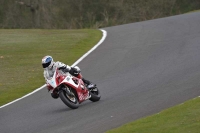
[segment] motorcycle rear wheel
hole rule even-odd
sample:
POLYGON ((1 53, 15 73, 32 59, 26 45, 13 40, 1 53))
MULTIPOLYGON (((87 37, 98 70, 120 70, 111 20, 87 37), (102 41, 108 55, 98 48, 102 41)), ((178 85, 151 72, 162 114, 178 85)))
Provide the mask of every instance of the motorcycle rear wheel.
MULTIPOLYGON (((62 101, 69 107, 73 109, 77 109, 79 107, 79 103, 74 93, 74 96, 69 96, 64 90, 60 90, 59 92, 59 96, 62 101)), ((72 93, 74 92, 69 92, 72 93)))
POLYGON ((90 90, 90 92, 91 98, 89 100, 93 102, 96 102, 100 100, 101 96, 99 91, 97 87, 96 87, 90 90))

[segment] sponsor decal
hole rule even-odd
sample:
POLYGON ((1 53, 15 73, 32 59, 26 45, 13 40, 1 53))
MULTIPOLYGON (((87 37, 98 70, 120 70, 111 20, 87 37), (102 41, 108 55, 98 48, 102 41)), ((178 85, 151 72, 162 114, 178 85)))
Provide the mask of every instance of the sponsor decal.
POLYGON ((81 93, 79 93, 79 98, 80 100, 84 100, 84 95, 81 93))

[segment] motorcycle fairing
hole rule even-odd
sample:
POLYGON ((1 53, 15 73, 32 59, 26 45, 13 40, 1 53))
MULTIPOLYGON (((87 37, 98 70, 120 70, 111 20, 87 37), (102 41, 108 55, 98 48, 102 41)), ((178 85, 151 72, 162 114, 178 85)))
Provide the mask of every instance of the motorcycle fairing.
POLYGON ((86 88, 82 80, 78 78, 72 76, 71 74, 67 73, 64 75, 60 74, 58 71, 58 69, 56 69, 56 71, 54 73, 53 77, 49 79, 47 79, 47 83, 53 87, 54 89, 60 85, 63 84, 65 84, 69 86, 77 92, 78 98, 79 103, 80 103, 87 99, 88 95, 89 95, 89 91, 86 88))

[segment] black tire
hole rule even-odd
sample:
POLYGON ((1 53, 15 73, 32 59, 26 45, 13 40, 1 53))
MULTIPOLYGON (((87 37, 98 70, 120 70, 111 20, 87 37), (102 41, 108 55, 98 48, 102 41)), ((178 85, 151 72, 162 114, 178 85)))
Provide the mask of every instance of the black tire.
POLYGON ((51 94, 52 98, 56 99, 60 96, 58 94, 52 93, 51 94))
POLYGON ((90 92, 91 98, 89 100, 93 102, 96 102, 100 100, 101 96, 99 91, 97 87, 96 87, 90 90, 90 92))
POLYGON ((67 95, 66 91, 62 90, 59 91, 59 96, 62 101, 69 107, 73 109, 77 109, 79 107, 79 103, 75 95, 75 93, 73 99, 75 101, 70 100, 69 96, 70 98, 70 96, 67 95))

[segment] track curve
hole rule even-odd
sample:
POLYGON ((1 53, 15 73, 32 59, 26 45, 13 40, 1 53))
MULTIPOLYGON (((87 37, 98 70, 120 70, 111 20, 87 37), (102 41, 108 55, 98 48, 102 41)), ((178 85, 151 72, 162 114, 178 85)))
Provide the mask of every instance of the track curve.
POLYGON ((200 13, 190 13, 171 17, 130 24, 105 28, 108 34, 106 40, 93 52, 81 62, 78 64, 82 70, 83 75, 97 84, 100 89, 102 97, 99 102, 93 103, 89 101, 85 102, 76 110, 72 110, 66 107, 61 101, 52 99, 45 89, 42 90, 30 96, 25 99, 4 108, 0 109, 0 128, 2 133, 56 133, 101 133, 130 121, 156 113, 162 110, 180 103, 192 98, 200 95, 200 53, 200 29, 199 25, 200 21, 200 13))

